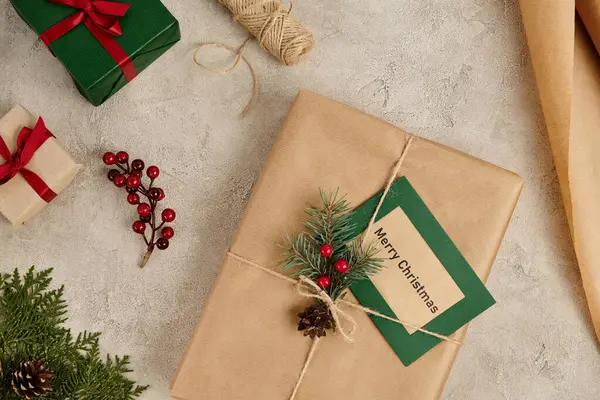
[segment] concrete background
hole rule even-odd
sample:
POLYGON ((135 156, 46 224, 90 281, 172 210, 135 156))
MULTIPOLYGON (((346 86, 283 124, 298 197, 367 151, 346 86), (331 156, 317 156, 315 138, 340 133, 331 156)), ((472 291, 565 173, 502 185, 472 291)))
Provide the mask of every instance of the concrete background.
MULTIPOLYGON (((254 113, 242 121, 236 117, 249 95, 252 80, 245 66, 225 76, 213 75, 196 67, 191 58, 193 43, 215 41, 241 45, 247 34, 215 0, 164 0, 181 23, 183 40, 102 107, 94 108, 79 96, 68 75, 5 0, 0 0, 0 114, 17 102, 44 116, 48 125, 86 167, 64 193, 22 229, 14 232, 4 219, 0 219, 0 271, 37 266, 55 268, 55 283, 65 283, 72 328, 103 331, 103 350, 132 356, 135 380, 152 386, 142 399, 167 400, 169 383, 203 306, 251 190, 291 101, 300 88, 310 89, 365 110, 417 134, 451 146, 521 174, 527 183, 488 284, 499 303, 472 324, 466 345, 460 353, 444 393, 444 400, 594 399, 600 395, 600 361, 570 241, 516 0, 406 0, 402 1, 306 0, 295 3, 294 14, 313 30, 319 42, 306 61, 295 67, 283 67, 254 43, 246 53, 260 75, 260 93, 254 113), (161 184, 167 195, 165 203, 177 210, 176 236, 166 253, 157 253, 144 271, 137 268, 144 246, 130 228, 134 212, 125 202, 124 193, 110 186, 100 159, 104 151, 121 149, 162 168, 161 184)), ((225 61, 229 58, 218 52, 205 54, 208 60, 225 61)))

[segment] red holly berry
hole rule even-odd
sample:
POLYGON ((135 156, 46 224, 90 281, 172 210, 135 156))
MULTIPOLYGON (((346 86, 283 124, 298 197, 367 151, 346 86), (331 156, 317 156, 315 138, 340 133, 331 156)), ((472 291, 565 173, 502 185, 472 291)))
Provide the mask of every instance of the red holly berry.
POLYGON ((162 238, 163 237, 169 239, 170 239, 174 236, 174 232, 173 228, 169 227, 164 227, 161 231, 162 238))
POLYGON ((131 174, 131 176, 138 176, 136 177, 140 178, 142 177, 142 173, 139 171, 132 171, 131 174))
POLYGON ((117 188, 118 187, 120 188, 126 185, 126 180, 125 176, 121 175, 116 175, 113 180, 113 182, 117 188))
POLYGON ((143 234, 144 233, 146 228, 146 224, 143 222, 138 220, 133 223, 132 228, 134 231, 135 232, 139 234, 143 234))
POLYGON ((160 172, 159 168, 155 166, 149 166, 146 172, 147 176, 151 179, 155 179, 159 176, 160 172))
POLYGON ((126 183, 128 187, 136 189, 137 188, 140 186, 141 182, 140 178, 134 175, 131 175, 127 178, 126 183))
POLYGON ((131 164, 131 168, 135 171, 141 171, 143 170, 145 166, 144 162, 140 159, 134 159, 131 164))
POLYGON ((333 251, 333 247, 329 244, 323 244, 320 248, 320 253, 323 257, 328 258, 332 255, 333 251))
POLYGON ((152 199, 158 201, 159 201, 163 200, 165 196, 164 193, 163 189, 159 188, 151 188, 148 193, 148 196, 152 199))
POLYGON ((160 190, 157 188, 151 188, 148 192, 148 196, 153 200, 159 200, 160 194, 160 190))
POLYGON ((158 249, 163 250, 167 249, 169 245, 169 243, 168 239, 164 238, 160 238, 156 241, 156 245, 158 249))
POLYGON ((125 163, 128 161, 129 157, 128 153, 124 151, 119 151, 116 155, 116 159, 118 163, 125 163))
POLYGON ((321 288, 326 289, 330 286, 331 282, 331 280, 329 277, 325 276, 321 276, 317 279, 317 283, 321 288))
POLYGON ((118 170, 114 169, 110 169, 107 175, 107 176, 110 181, 114 181, 114 178, 118 175, 120 174, 118 170))
POLYGON ((171 222, 176 219, 176 214, 174 210, 169 208, 163 210, 161 216, 163 221, 166 222, 171 222))
POLYGON ((139 215, 143 217, 148 216, 151 212, 151 208, 149 204, 145 203, 140 203, 137 208, 137 211, 139 215))
POLYGON ((127 195, 127 200, 129 204, 134 205, 138 204, 140 199, 139 195, 135 193, 131 193, 127 195))
POLYGON ((348 261, 343 259, 340 259, 335 262, 335 266, 336 270, 337 271, 341 273, 345 273, 348 271, 349 267, 349 263, 348 261))
POLYGON ((114 165, 117 159, 116 155, 114 153, 110 152, 106 152, 103 156, 103 162, 107 165, 114 165))

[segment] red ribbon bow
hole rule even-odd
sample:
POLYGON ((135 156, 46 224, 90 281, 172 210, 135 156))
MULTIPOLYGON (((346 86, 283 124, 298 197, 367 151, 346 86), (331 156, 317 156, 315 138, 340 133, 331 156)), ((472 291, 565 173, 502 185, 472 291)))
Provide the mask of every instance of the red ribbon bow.
POLYGON ((41 198, 48 203, 54 199, 56 195, 37 174, 26 168, 35 153, 46 140, 54 136, 45 126, 43 119, 40 116, 33 130, 26 127, 22 128, 17 138, 17 151, 12 155, 2 136, 0 139, 0 156, 8 162, 0 166, 0 186, 6 183, 19 173, 41 198))
POLYGON ((133 63, 129 56, 118 43, 114 40, 113 36, 122 36, 122 30, 117 17, 123 17, 129 9, 130 5, 111 1, 95 0, 47 0, 55 3, 75 8, 80 10, 51 27, 40 35, 41 39, 48 45, 61 37, 82 23, 86 26, 98 41, 107 51, 116 62, 123 72, 126 79, 130 81, 137 76, 137 72, 133 63))

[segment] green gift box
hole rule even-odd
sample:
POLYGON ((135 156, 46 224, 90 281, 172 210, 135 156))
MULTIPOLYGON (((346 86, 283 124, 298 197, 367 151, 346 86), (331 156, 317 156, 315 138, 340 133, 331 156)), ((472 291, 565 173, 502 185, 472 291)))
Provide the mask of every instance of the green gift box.
POLYGON ((147 67, 180 39, 179 23, 159 0, 127 0, 113 1, 91 0, 10 0, 17 12, 46 43, 54 55, 60 60, 70 73, 80 93, 94 105, 100 105, 147 67))

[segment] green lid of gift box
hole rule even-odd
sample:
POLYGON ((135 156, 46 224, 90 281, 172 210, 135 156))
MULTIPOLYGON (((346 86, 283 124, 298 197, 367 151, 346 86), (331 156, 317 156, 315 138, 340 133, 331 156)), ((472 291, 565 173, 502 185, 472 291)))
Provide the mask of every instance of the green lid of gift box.
MULTIPOLYGON (((81 23, 48 45, 50 49, 59 61, 60 60, 70 73, 80 93, 94 105, 100 105, 128 83, 122 69, 84 23, 81 23)), ((138 74, 147 67, 181 38, 178 21, 174 17, 159 0, 120 0, 113 3, 125 3, 130 5, 124 16, 115 17, 123 31, 120 36, 110 36, 131 59, 138 74)), ((74 7, 45 0, 10 0, 19 15, 40 35, 58 23, 82 11, 74 7)), ((82 4, 95 2, 95 0, 71 0, 66 3, 82 4)))

